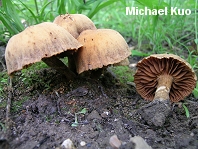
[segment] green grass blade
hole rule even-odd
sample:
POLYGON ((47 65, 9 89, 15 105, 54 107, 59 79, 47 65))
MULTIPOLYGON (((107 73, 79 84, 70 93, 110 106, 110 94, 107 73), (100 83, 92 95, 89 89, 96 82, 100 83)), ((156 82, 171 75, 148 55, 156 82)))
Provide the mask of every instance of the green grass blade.
POLYGON ((45 14, 45 11, 48 5, 49 5, 53 2, 51 1, 47 3, 45 3, 45 5, 41 8, 40 17, 41 17, 40 21, 42 21, 42 19, 45 20, 44 18, 45 14))
POLYGON ((198 83, 197 81, 195 89, 193 90, 193 94, 196 99, 198 99, 198 83))
POLYGON ((197 7, 198 3, 197 0, 196 0, 195 5, 195 19, 194 17, 195 24, 194 22, 195 30, 195 38, 194 42, 196 43, 196 51, 198 54, 198 31, 197 22, 198 24, 197 19, 197 7))
POLYGON ((150 1, 146 0, 136 0, 136 2, 143 6, 146 6, 150 8, 151 9, 155 8, 154 7, 158 5, 158 0, 154 0, 150 1))
MULTIPOLYGON (((65 0, 58 0, 57 3, 57 8, 58 6, 57 10, 58 8, 58 14, 66 14, 66 8, 65 10, 66 2, 65 0)), ((67 2, 69 5, 69 0, 67 2)))
POLYGON ((90 18, 92 18, 97 12, 105 7, 106 7, 114 3, 115 2, 117 1, 113 0, 109 0, 105 2, 103 2, 102 0, 100 1, 96 1, 99 3, 96 3, 94 7, 92 9, 88 14, 87 16, 90 18))
POLYGON ((36 22, 37 25, 39 22, 36 16, 30 8, 25 4, 21 1, 19 0, 22 5, 31 13, 32 17, 33 19, 34 17, 34 21, 36 22))
POLYGON ((182 104, 183 107, 185 111, 186 117, 189 118, 190 116, 190 114, 188 108, 184 105, 186 104, 182 104))
POLYGON ((198 87, 193 90, 193 94, 196 99, 198 99, 198 87))
POLYGON ((149 56, 149 54, 139 51, 135 50, 130 51, 132 52, 132 56, 139 56, 144 57, 149 56))
POLYGON ((97 10, 95 9, 100 5, 101 1, 96 1, 96 2, 93 6, 91 10, 90 10, 87 15, 90 19, 91 18, 94 16, 94 13, 95 15, 97 10))
POLYGON ((22 23, 21 24, 21 19, 20 19, 18 14, 15 8, 13 3, 9 0, 2 0, 2 4, 5 12, 8 17, 9 15, 11 19, 12 17, 13 23, 14 21, 17 27, 20 31, 24 29, 24 27, 22 23))
POLYGON ((10 0, 3 0, 2 3, 3 7, 1 7, 0 14, 0 19, 4 25, 10 33, 12 35, 16 34, 23 30, 24 28, 23 24, 21 23, 21 19, 20 19, 18 14, 13 4, 10 0))
POLYGON ((159 17, 157 14, 156 16, 154 16, 152 17, 153 25, 153 35, 155 31, 155 29, 156 29, 159 17))
POLYGON ((11 35, 14 35, 20 32, 21 30, 9 16, 7 16, 2 12, 0 12, 0 19, 1 21, 4 25, 11 35))

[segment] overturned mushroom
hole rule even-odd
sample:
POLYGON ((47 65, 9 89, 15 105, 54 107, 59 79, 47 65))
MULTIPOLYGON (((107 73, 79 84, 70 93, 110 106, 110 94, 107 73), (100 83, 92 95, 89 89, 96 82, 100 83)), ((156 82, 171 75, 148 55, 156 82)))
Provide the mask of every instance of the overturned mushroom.
MULTIPOLYGON (((136 85, 136 89, 139 94, 145 99, 153 101, 155 106, 158 101, 158 108, 161 103, 159 110, 163 110, 166 114, 164 115, 156 110, 156 108, 154 114, 157 112, 158 118, 152 115, 153 114, 149 115, 150 113, 149 109, 145 109, 146 116, 148 120, 153 120, 154 125, 161 125, 165 122, 165 118, 168 114, 170 109, 169 105, 169 101, 173 102, 177 102, 183 99, 191 93, 194 88, 196 84, 197 77, 196 77, 195 73, 189 64, 184 60, 178 56, 171 54, 155 54, 141 60, 137 65, 137 71, 134 77, 134 81, 136 85), (161 115, 159 117, 159 112, 161 115)), ((155 108, 150 105, 146 108, 150 107, 155 108)))
POLYGON ((131 53, 127 44, 123 37, 116 31, 115 30, 107 29, 98 29, 96 30, 86 30, 81 33, 77 39, 83 46, 77 51, 75 55, 75 59, 77 70, 79 74, 85 71, 101 68, 105 67, 106 66, 115 64, 128 59, 126 59, 131 53))
MULTIPOLYGON (((66 29, 74 38, 77 38, 80 34, 83 31, 88 29, 95 30, 96 28, 93 22, 86 16, 82 14, 66 14, 64 15, 60 15, 56 17, 53 23, 57 24, 62 27, 66 29)), ((76 68, 73 56, 71 55, 69 55, 68 58, 68 65, 70 69, 74 72, 76 72, 76 68)), ((60 55, 60 56, 64 55, 64 53, 60 55)))
POLYGON ((136 84, 137 91, 144 99, 153 100, 157 99, 162 100, 170 99, 171 102, 177 102, 183 99, 191 93, 194 88, 195 87, 197 78, 194 71, 188 63, 178 56, 171 54, 155 54, 145 58, 137 64, 137 68, 138 68, 134 78, 134 81, 136 84))
POLYGON ((8 74, 10 75, 15 72, 24 68, 36 62, 38 62, 42 60, 49 66, 54 68, 58 71, 63 74, 69 79, 73 79, 74 75, 63 62, 59 60, 56 56, 57 55, 65 51, 70 52, 77 50, 78 48, 82 46, 76 39, 63 28, 53 23, 47 22, 39 24, 26 28, 25 30, 18 34, 13 36, 9 41, 6 48, 5 55, 6 62, 8 74))

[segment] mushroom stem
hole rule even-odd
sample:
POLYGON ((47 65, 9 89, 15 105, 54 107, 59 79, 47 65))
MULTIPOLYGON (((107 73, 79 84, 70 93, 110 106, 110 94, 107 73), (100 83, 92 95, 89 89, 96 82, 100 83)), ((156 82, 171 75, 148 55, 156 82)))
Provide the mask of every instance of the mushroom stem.
POLYGON ((65 75, 68 80, 72 80, 74 79, 76 75, 60 60, 55 56, 51 56, 53 57, 45 58, 41 59, 49 66, 55 69, 60 73, 64 75, 65 75))
POLYGON ((68 66, 70 70, 76 74, 77 74, 77 72, 74 58, 71 54, 69 57, 68 55, 68 66))
POLYGON ((158 84, 155 94, 154 101, 155 99, 160 100, 168 100, 170 99, 169 96, 170 89, 173 81, 173 77, 172 76, 167 74, 162 74, 164 75, 160 75, 158 78, 158 84))

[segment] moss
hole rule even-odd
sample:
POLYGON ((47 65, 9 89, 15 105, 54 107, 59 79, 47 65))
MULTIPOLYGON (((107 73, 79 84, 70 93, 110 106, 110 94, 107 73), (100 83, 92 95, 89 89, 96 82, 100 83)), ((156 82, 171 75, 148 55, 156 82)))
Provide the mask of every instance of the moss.
POLYGON ((23 97, 22 99, 15 101, 14 100, 11 107, 11 111, 15 113, 15 112, 19 112, 19 111, 22 107, 23 103, 29 99, 29 97, 27 96, 23 97))
POLYGON ((0 104, 0 109, 3 108, 5 108, 7 104, 6 101, 1 101, 0 104))
MULTIPOLYGON (((7 87, 8 80, 8 76, 6 72, 0 72, 0 98, 2 98, 6 96, 5 91, 4 92, 6 85, 7 87)), ((1 99, 0 101, 1 103, 1 99)))
POLYGON ((123 83, 132 82, 134 81, 134 77, 133 76, 135 72, 127 66, 115 66, 117 67, 112 67, 110 68, 115 75, 116 75, 117 79, 118 79, 123 83))

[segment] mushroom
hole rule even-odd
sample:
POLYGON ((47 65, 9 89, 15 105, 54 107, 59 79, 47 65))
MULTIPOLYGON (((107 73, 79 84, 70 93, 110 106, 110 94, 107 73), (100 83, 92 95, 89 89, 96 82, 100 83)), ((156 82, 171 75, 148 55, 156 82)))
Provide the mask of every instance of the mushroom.
POLYGON ((86 16, 82 14, 67 14, 63 15, 60 15, 55 18, 53 23, 57 24, 62 27, 66 29, 74 38, 77 38, 80 34, 83 31, 89 29, 93 30, 96 29, 96 28, 93 22, 86 16))
POLYGON ((144 99, 154 101, 144 108, 152 107, 150 110, 146 109, 144 110, 146 114, 144 119, 151 120, 153 124, 161 126, 165 121, 165 117, 169 114, 170 110, 170 106, 169 102, 177 102, 183 99, 191 93, 195 86, 197 78, 194 71, 188 63, 177 55, 169 54, 155 54, 141 60, 137 65, 137 70, 134 76, 134 81, 136 85, 136 90, 144 99), (153 107, 158 102, 158 109, 153 107), (154 115, 149 115, 150 113, 154 113, 154 115), (150 112, 152 108, 154 112, 150 112), (160 113, 157 109, 162 111, 160 113), (165 114, 162 113, 165 112, 165 114))
POLYGON ((144 99, 153 100, 159 99, 160 100, 165 100, 170 99, 171 102, 177 102, 183 99, 191 93, 194 88, 195 87, 197 78, 194 71, 188 63, 177 55, 169 54, 156 54, 145 58, 139 62, 138 61, 137 68, 138 68, 136 73, 134 77, 134 83, 135 81, 137 91, 144 99))
MULTIPOLYGON (((60 15, 55 18, 53 23, 57 24, 62 27, 66 29, 74 38, 77 38, 80 34, 83 31, 88 29, 95 30, 96 28, 93 22, 86 16, 82 14, 66 14, 64 15, 60 15)), ((71 55, 69 55, 68 58, 68 67, 74 72, 76 72, 76 68, 73 56, 71 55)))
POLYGON ((118 63, 113 64, 113 66, 126 66, 130 64, 129 60, 130 59, 126 58, 125 59, 121 61, 118 63))
POLYGON ((7 70, 9 75, 13 74, 13 73, 26 67, 36 62, 38 62, 42 60, 49 66, 54 68, 58 71, 63 74, 69 79, 73 79, 75 75, 74 74, 63 62, 56 57, 56 55, 66 51, 68 52, 75 51, 80 47, 82 46, 76 39, 63 28, 59 26, 56 24, 48 22, 44 22, 36 25, 31 26, 25 29, 25 30, 18 34, 13 36, 9 41, 6 48, 5 55, 7 70))
POLYGON ((123 37, 116 31, 111 29, 98 29, 96 30, 86 30, 81 33, 77 39, 83 46, 75 53, 75 59, 77 71, 79 74, 85 71, 92 70, 105 67, 109 65, 112 65, 120 62, 126 59, 131 53, 127 44, 123 37))

